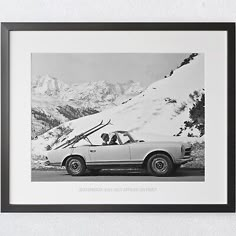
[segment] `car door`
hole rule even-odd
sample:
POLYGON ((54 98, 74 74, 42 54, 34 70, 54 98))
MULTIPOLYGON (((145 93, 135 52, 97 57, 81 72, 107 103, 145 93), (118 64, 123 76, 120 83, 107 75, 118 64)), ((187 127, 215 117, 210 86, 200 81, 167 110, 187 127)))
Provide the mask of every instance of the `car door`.
POLYGON ((130 148, 131 160, 134 161, 143 161, 149 151, 152 150, 152 146, 151 148, 147 143, 143 142, 138 142, 130 144, 130 148))
POLYGON ((89 149, 89 154, 92 162, 110 162, 108 163, 115 162, 121 162, 130 161, 130 150, 129 145, 123 145, 117 144, 119 145, 108 145, 94 146, 90 146, 89 149))

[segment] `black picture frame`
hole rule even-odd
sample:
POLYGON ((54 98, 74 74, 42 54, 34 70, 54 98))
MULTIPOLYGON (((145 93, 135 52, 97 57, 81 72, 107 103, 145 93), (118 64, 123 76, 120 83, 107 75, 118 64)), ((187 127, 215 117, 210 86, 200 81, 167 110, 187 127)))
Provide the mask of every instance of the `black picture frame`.
POLYGON ((235 210, 235 24, 233 23, 1 23, 1 68, 2 94, 1 111, 2 115, 1 128, 1 135, 2 139, 1 144, 1 210, 3 212, 234 212, 235 210), (227 132, 228 138, 227 149, 227 204, 199 204, 195 205, 185 204, 172 205, 160 204, 154 205, 144 204, 126 205, 128 204, 118 205, 72 205, 16 205, 10 204, 9 198, 10 182, 9 169, 10 147, 10 91, 9 83, 10 79, 9 69, 10 51, 10 31, 89 31, 91 30, 98 31, 103 31, 107 30, 112 31, 176 31, 223 31, 227 32, 227 61, 228 103, 227 111, 228 117, 227 132))

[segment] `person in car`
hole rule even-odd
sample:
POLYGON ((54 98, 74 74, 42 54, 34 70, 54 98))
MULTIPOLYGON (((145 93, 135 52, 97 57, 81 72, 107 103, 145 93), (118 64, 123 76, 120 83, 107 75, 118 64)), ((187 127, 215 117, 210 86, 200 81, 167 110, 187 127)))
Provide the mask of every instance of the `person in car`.
POLYGON ((107 133, 103 133, 101 136, 101 137, 103 141, 102 145, 108 145, 109 139, 109 135, 107 133))
POLYGON ((109 145, 118 145, 117 140, 117 136, 114 134, 112 137, 110 142, 109 145))

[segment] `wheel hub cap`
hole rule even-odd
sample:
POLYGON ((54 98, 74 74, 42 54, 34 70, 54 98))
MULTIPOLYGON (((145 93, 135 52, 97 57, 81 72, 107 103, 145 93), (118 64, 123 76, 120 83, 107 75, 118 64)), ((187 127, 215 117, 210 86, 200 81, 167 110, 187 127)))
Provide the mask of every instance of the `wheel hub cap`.
POLYGON ((69 163, 71 164, 69 165, 72 171, 76 173, 79 173, 80 172, 82 168, 81 163, 77 160, 73 160, 69 163))
POLYGON ((78 163, 74 163, 76 162, 72 163, 72 169, 76 170, 78 167, 78 163))

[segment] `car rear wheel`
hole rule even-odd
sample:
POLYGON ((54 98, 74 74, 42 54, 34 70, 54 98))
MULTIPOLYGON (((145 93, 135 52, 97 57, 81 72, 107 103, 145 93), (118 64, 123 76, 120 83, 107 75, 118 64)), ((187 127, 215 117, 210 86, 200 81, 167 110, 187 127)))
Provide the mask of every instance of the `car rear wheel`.
POLYGON ((77 157, 73 156, 74 157, 70 157, 66 162, 66 169, 69 174, 73 176, 80 176, 84 174, 86 170, 86 167, 84 161, 81 157, 77 157))
POLYGON ((164 154, 154 154, 154 155, 150 157, 147 163, 147 170, 149 174, 156 176, 169 176, 173 171, 174 166, 172 161, 169 156, 168 156, 164 154))

